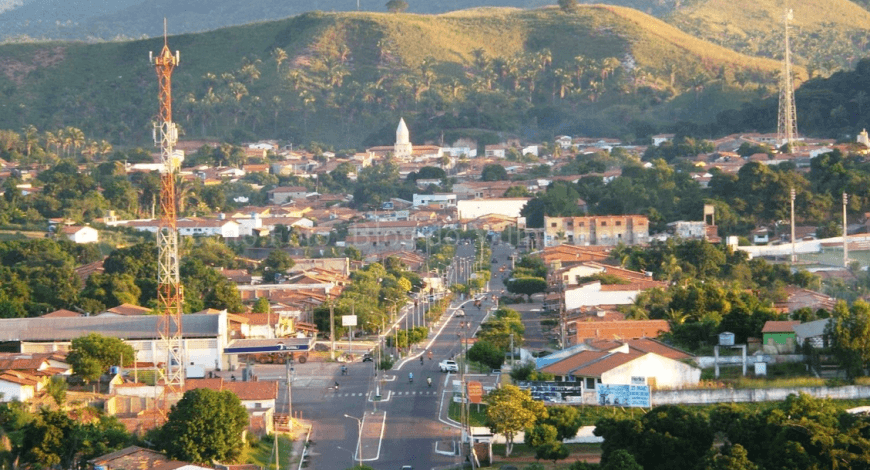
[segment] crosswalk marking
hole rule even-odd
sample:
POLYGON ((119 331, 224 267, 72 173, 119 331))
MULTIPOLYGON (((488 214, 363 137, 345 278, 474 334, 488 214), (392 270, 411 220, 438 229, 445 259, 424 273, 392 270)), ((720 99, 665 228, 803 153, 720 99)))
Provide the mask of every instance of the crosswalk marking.
MULTIPOLYGON (((433 391, 396 391, 391 393, 396 396, 413 396, 417 395, 424 396, 430 396, 437 395, 437 392, 433 391)), ((349 397, 361 397, 366 396, 366 393, 335 393, 327 396, 332 398, 349 397)))

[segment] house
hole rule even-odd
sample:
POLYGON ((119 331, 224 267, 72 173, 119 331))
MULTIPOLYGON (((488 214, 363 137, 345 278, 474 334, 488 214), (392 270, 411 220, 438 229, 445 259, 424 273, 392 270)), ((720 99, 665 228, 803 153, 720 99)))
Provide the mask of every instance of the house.
POLYGON ((788 353, 794 353, 796 344, 796 335, 794 327, 802 323, 799 321, 767 321, 762 330, 762 339, 764 347, 773 349, 778 354, 788 353))
POLYGON ((830 318, 823 319, 800 324, 793 327, 795 334, 795 338, 798 346, 802 346, 807 343, 814 348, 825 348, 825 332, 827 327, 830 322, 830 318))
POLYGON ((364 253, 392 250, 411 251, 415 250, 415 244, 420 223, 416 221, 405 221, 385 222, 377 221, 353 224, 348 227, 347 243, 356 247, 364 253))
POLYGON ((659 146, 664 143, 673 140, 676 134, 659 134, 651 136, 653 146, 659 146))
POLYGON ((89 226, 65 226, 60 228, 59 234, 77 244, 96 243, 99 241, 99 234, 97 230, 89 226))
POLYGON ((576 382, 582 387, 583 402, 589 404, 596 403, 595 391, 599 384, 612 385, 623 385, 635 383, 641 380, 652 389, 663 388, 678 388, 697 384, 700 380, 700 369, 681 361, 692 356, 653 340, 642 341, 600 341, 588 342, 557 353, 554 359, 547 357, 536 360, 536 370, 554 375, 557 381, 576 382))
POLYGON ((104 455, 88 461, 90 468, 106 470, 133 470, 144 469, 167 470, 208 470, 212 467, 204 467, 190 463, 173 460, 161 453, 156 451, 135 446, 132 446, 104 455))
POLYGON ((149 315, 153 311, 149 308, 126 303, 115 306, 99 314, 100 317, 113 316, 128 316, 149 315))
POLYGON ((308 189, 302 186, 293 186, 289 187, 277 187, 268 191, 268 194, 270 203, 279 205, 292 200, 300 199, 304 199, 309 192, 308 189))
POLYGON ((752 240, 753 244, 766 244, 770 241, 768 228, 764 227, 761 227, 756 229, 751 232, 752 240))
POLYGON ((668 322, 664 320, 616 320, 614 321, 578 321, 568 324, 568 344, 579 344, 589 340, 623 340, 643 338, 655 338, 662 334, 671 331, 668 322), (571 332, 572 326, 575 331, 571 332))
POLYGON ((413 206, 415 207, 433 204, 439 205, 440 207, 455 206, 457 203, 457 195, 450 193, 436 193, 434 194, 413 194, 413 206))
POLYGON ((268 434, 273 431, 274 412, 278 395, 278 381, 226 381, 222 377, 202 379, 189 379, 184 382, 185 391, 202 388, 218 391, 230 391, 236 395, 249 414, 249 422, 248 431, 258 435, 268 434))

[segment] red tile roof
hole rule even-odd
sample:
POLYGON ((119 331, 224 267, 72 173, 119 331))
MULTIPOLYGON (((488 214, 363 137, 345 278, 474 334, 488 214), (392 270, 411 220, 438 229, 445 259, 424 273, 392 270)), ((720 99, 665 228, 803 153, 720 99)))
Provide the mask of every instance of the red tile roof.
POLYGON ((793 327, 800 324, 800 321, 767 321, 763 328, 762 333, 794 333, 793 327))
POLYGON ((626 339, 650 337, 653 338, 670 331, 668 322, 664 320, 623 320, 625 321, 585 322, 576 322, 576 331, 577 342, 582 342, 587 339, 599 339, 603 340, 614 339, 626 339))

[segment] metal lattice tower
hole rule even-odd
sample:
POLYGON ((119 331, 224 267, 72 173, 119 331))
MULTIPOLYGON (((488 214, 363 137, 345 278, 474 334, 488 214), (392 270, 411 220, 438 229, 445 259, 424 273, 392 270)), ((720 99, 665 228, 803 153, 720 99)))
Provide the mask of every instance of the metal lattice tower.
POLYGON ((160 217, 157 234, 158 262, 157 296, 159 316, 157 325, 162 347, 167 353, 164 365, 159 372, 165 385, 163 405, 167 409, 170 396, 177 396, 183 390, 184 380, 184 351, 182 337, 182 319, 183 289, 180 282, 175 180, 180 161, 174 150, 174 146, 177 139, 177 129, 172 119, 171 74, 179 62, 180 56, 177 50, 173 56, 167 45, 166 26, 164 19, 164 46, 158 55, 150 57, 156 71, 159 83, 159 113, 154 130, 155 144, 160 147, 162 168, 161 172, 160 217))
POLYGON ((780 80, 779 108, 778 115, 777 145, 793 144, 798 136, 796 122, 796 109, 794 97, 794 87, 792 73, 792 67, 790 54, 789 33, 789 23, 793 18, 793 13, 791 9, 785 11, 784 22, 784 44, 785 48, 783 68, 780 80))

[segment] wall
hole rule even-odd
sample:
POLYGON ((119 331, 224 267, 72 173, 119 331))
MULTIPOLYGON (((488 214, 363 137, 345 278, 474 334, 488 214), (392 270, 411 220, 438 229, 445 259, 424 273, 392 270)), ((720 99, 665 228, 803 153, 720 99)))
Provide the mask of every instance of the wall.
POLYGON ((662 387, 678 387, 697 384, 700 380, 701 369, 651 353, 602 374, 602 384, 630 384, 632 377, 641 377, 654 378, 657 386, 662 387))
POLYGON ((847 399, 857 399, 870 398, 870 386, 846 386, 842 387, 811 387, 767 389, 715 389, 693 390, 661 390, 653 391, 651 395, 651 406, 670 404, 705 404, 743 402, 782 401, 789 395, 801 392, 806 393, 816 398, 847 399))

